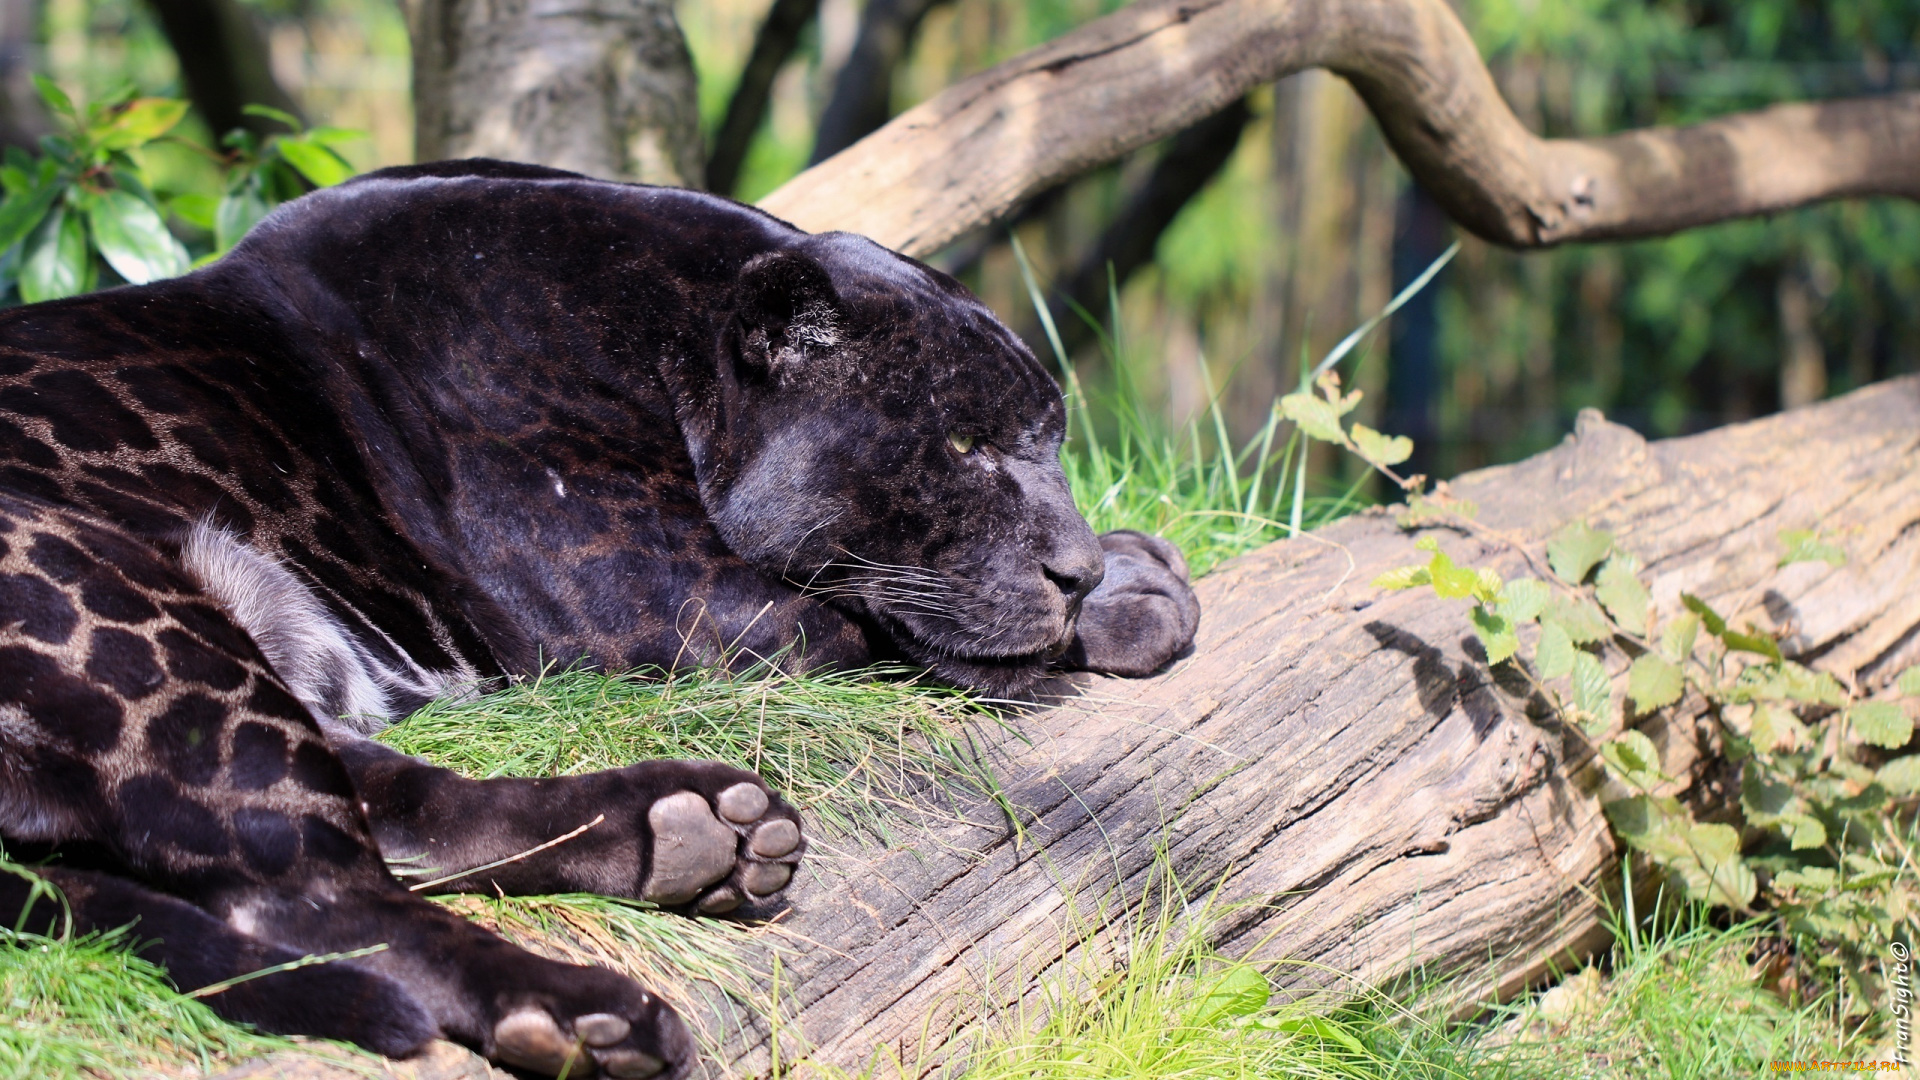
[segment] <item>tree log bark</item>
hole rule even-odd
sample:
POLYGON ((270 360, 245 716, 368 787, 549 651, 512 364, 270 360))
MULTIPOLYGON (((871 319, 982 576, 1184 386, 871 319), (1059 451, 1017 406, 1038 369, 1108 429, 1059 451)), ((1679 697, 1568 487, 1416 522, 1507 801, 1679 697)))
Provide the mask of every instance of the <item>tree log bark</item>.
POLYGON ((1465 30, 1444 0, 1143 0, 955 85, 769 195, 760 206, 809 230, 846 229, 914 255, 928 255, 1045 188, 1196 123, 1258 85, 1313 66, 1347 77, 1367 102, 1402 161, 1458 222, 1490 241, 1517 248, 1655 235, 1832 198, 1878 194, 1920 198, 1920 93, 1778 106, 1683 128, 1653 128, 1592 139, 1540 139, 1526 130, 1504 104, 1465 30))
POLYGON ((419 0, 409 6, 414 65, 417 161, 486 156, 565 168, 600 178, 696 187, 704 178, 695 80, 690 55, 668 0, 419 0))
MULTIPOLYGON (((1205 615, 1193 655, 1152 680, 1094 679, 1063 705, 1015 719, 1018 733, 989 741, 994 768, 1026 828, 1017 841, 989 802, 959 803, 965 819, 885 846, 837 837, 815 845, 780 925, 806 945, 784 960, 784 1053, 855 1067, 879 1047, 914 1061, 922 1036, 966 1028, 1012 971, 1031 979, 1081 949, 1122 944, 1111 920, 1092 943, 1062 933, 1075 897, 1081 913, 1141 895, 1162 845, 1177 877, 1199 892, 1219 883, 1223 900, 1254 900, 1224 926, 1222 945, 1390 983, 1415 970, 1459 974, 1462 994, 1509 994, 1543 977, 1550 961, 1587 953, 1605 941, 1595 898, 1610 888, 1619 856, 1599 807, 1605 782, 1588 743, 1480 661, 1463 603, 1371 588, 1375 574, 1425 557, 1386 511, 1369 512, 1231 561, 1198 584, 1205 615)), ((1462 476, 1453 493, 1478 502, 1477 531, 1429 530, 1456 559, 1519 577, 1560 524, 1584 518, 1641 557, 1657 611, 1674 613, 1682 590, 1786 636, 1787 650, 1818 668, 1881 686, 1920 653, 1920 378, 1906 378, 1802 410, 1694 437, 1652 443, 1589 412, 1563 445, 1526 461, 1462 476), (1820 527, 1846 547, 1848 564, 1777 567, 1779 530, 1820 527)), ((1643 724, 1690 799, 1712 806, 1726 790, 1699 701, 1688 700, 1643 724)), ((726 1064, 756 1074, 767 1068, 766 1030, 737 1031, 726 1064)), ((1312 984, 1316 968, 1282 968, 1281 978, 1312 984)), ((1624 692, 1624 662, 1614 657, 1615 696, 1624 692)))

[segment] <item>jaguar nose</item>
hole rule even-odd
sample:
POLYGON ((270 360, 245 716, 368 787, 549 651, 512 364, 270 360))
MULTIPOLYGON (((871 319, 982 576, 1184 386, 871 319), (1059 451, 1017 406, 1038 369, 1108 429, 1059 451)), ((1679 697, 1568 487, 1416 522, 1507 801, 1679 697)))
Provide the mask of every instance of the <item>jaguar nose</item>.
POLYGON ((1064 595, 1069 614, 1076 613, 1082 601, 1098 585, 1104 574, 1103 562, 1080 563, 1076 562, 1064 562, 1057 564, 1050 561, 1043 564, 1043 574, 1064 595))

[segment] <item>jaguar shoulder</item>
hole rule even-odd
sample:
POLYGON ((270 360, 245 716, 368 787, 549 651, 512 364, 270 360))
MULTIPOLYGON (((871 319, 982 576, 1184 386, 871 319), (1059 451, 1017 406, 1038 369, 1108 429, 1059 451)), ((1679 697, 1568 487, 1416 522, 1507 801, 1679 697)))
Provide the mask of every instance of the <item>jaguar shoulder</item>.
MULTIPOLYGON (((692 1068, 691 1041, 670 1008, 625 978, 524 954, 398 886, 385 862, 412 859, 449 877, 438 890, 599 891, 712 915, 773 902, 806 848, 797 813, 753 775, 712 763, 659 761, 574 779, 472 781, 400 756, 362 736, 446 689, 568 661, 615 668, 773 660, 794 667, 905 659, 970 688, 1017 695, 1053 666, 1144 675, 1190 645, 1199 614, 1178 549, 1136 532, 1096 537, 1074 509, 1058 459, 1065 418, 1057 388, 1022 343, 952 279, 852 235, 802 233, 748 207, 692 192, 611 184, 526 166, 473 161, 386 171, 289 203, 224 259, 184 278, 5 312, 0 329, 0 837, 67 856, 48 870, 82 925, 109 928, 138 918, 149 949, 183 986, 204 985, 300 955, 389 943, 382 954, 248 980, 212 1000, 233 1017, 403 1054, 440 1034, 535 1071, 678 1077, 692 1068), (588 825, 566 844, 486 868, 588 825)), ((22 879, 0 874, 0 917, 34 903, 22 879)))

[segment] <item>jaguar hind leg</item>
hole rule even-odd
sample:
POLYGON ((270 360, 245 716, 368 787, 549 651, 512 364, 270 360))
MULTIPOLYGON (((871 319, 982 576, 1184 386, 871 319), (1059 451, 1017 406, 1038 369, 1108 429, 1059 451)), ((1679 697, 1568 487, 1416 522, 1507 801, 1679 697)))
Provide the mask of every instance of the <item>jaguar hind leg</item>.
MULTIPOLYGON (((272 670, 254 642, 165 555, 106 525, 81 515, 0 497, 0 834, 22 842, 98 846, 122 872, 100 878, 62 878, 100 911, 95 926, 123 915, 170 927, 184 972, 203 961, 223 972, 248 960, 385 947, 339 968, 341 979, 357 970, 386 980, 317 1004, 310 997, 318 983, 294 981, 273 1007, 292 1031, 310 1031, 303 1006, 345 1009, 336 1023, 380 1043, 379 1018, 354 1007, 394 1004, 374 991, 390 984, 414 1004, 394 1015, 424 1017, 436 1032, 517 1066, 576 1076, 682 1078, 694 1065, 692 1040, 671 1008, 630 980, 605 970, 559 963, 528 953, 404 888, 387 872, 347 773, 308 712, 272 670)), ((229 1009, 231 990, 208 999, 216 1011, 229 1009)))
MULTIPOLYGON (((29 875, 0 872, 0 922, 21 932, 56 937, 69 931, 80 934, 124 929, 135 953, 164 968, 173 984, 187 993, 301 959, 302 953, 242 933, 198 907, 125 878, 88 871, 48 868, 32 872, 58 892, 40 893, 29 875)), ((233 983, 209 998, 223 1016, 277 1034, 304 1034, 351 1042, 391 1057, 411 1056, 439 1033, 433 1019, 400 984, 349 959, 286 970, 233 983)))
POLYGON ((768 902, 786 887, 806 847, 797 812, 754 774, 716 762, 656 760, 587 775, 542 779, 469 779, 400 754, 374 741, 353 739, 335 747, 351 774, 383 854, 390 860, 408 859, 444 881, 433 892, 503 892, 522 895, 580 891, 645 899, 665 906, 714 915, 768 902))

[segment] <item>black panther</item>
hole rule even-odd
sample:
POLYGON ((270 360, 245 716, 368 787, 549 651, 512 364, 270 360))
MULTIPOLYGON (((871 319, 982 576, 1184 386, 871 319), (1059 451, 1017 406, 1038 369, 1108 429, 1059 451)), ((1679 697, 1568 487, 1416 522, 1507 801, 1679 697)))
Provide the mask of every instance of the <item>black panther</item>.
MULTIPOLYGON (((1140 532, 1096 536, 1074 509, 1058 459, 1066 417, 1057 387, 1023 344, 953 279, 850 234, 806 234, 753 209, 696 192, 607 183, 534 167, 477 161, 388 170, 286 204, 220 261, 184 277, 0 313, 0 834, 14 852, 39 851, 80 928, 124 926, 187 989, 306 955, 387 945, 368 956, 264 976, 210 998, 223 1013, 270 1030, 330 1036, 400 1056, 441 1035, 523 1068, 553 1073, 680 1077, 693 1066, 692 1042, 671 1009, 625 977, 529 955, 407 890, 385 868, 401 859, 453 876, 440 890, 599 891, 704 915, 749 910, 783 891, 806 847, 797 813, 755 775, 710 762, 655 761, 572 779, 472 781, 402 756, 365 737, 433 697, 566 663, 623 669, 772 661, 791 669, 903 660, 990 695, 1024 695, 1052 668, 1148 674, 1189 646, 1199 614, 1178 549, 1140 532), (584 827, 576 838, 518 861, 484 867, 584 827)), ((0 873, 0 908, 43 930, 66 917, 19 876, 0 873)))

